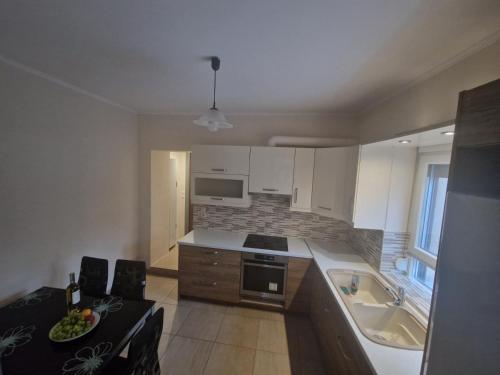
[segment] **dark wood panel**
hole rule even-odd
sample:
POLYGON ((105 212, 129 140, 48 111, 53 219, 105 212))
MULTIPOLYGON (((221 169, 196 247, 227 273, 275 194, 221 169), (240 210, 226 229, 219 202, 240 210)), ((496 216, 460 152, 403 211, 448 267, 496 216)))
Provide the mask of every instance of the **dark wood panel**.
POLYGON ((285 310, 300 313, 309 313, 310 303, 310 297, 312 285, 312 274, 311 259, 293 258, 289 258, 287 277, 287 281, 285 297, 285 310))
POLYGON ((319 342, 322 355, 329 374, 340 375, 371 375, 372 371, 349 325, 345 319, 344 315, 331 290, 317 266, 313 266, 312 271, 313 285, 311 297, 311 305, 310 316, 319 342))
POLYGON ((238 303, 239 301, 239 283, 232 280, 220 280, 216 278, 212 278, 209 276, 198 276, 182 274, 179 280, 179 294, 181 295, 214 300, 223 302, 238 303))
POLYGON ((459 99, 448 186, 449 191, 488 197, 500 198, 500 139, 500 79, 474 89, 461 92, 459 99))
POLYGON ((185 246, 181 245, 179 248, 179 295, 215 300, 218 301, 235 303, 239 303, 240 268, 241 260, 241 253, 234 251, 226 251, 218 249, 185 246))

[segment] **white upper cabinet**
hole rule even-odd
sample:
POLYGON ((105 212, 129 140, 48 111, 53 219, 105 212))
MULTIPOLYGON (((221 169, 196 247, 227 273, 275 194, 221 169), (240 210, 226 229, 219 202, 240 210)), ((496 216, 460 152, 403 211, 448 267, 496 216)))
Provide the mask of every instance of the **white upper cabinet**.
POLYGON ((249 192, 254 193, 264 193, 273 194, 292 195, 292 190, 295 148, 267 147, 251 147, 250 158, 250 167, 249 192))
POLYGON ((372 144, 361 146, 356 190, 353 226, 357 228, 383 230, 391 232, 402 232, 406 231, 411 198, 417 151, 416 147, 404 147, 372 144))
POLYGON ((192 150, 191 162, 192 164, 192 172, 199 173, 215 173, 220 174, 249 175, 249 169, 250 147, 246 146, 195 145, 193 145, 192 150))
POLYGON ((312 202, 312 210, 318 214, 351 222, 352 218, 353 195, 354 195, 358 148, 359 147, 340 147, 316 149, 315 156, 312 202))
POLYGON ((315 150, 311 148, 297 148, 295 151, 294 168, 291 207, 293 210, 304 211, 310 211, 311 209, 312 186, 313 182, 314 160, 315 150))

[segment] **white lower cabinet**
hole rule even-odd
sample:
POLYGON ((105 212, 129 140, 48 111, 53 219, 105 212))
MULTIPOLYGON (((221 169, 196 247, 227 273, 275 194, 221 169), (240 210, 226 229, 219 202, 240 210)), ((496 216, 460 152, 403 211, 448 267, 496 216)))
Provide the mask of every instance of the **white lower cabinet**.
POLYGON ((293 185, 291 203, 292 210, 303 211, 311 211, 312 186, 313 184, 314 162, 315 149, 297 148, 295 151, 293 185))

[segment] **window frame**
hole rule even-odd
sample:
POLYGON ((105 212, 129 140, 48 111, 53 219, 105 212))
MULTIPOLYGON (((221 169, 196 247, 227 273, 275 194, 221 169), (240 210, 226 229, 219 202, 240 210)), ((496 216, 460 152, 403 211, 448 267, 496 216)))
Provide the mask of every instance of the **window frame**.
MULTIPOLYGON (((421 231, 421 225, 420 220, 424 204, 425 182, 428 170, 428 166, 432 164, 450 164, 451 156, 451 145, 443 145, 439 146, 419 147, 412 203, 410 212, 409 223, 410 240, 408 248, 409 255, 425 263, 426 265, 435 270, 436 267, 437 257, 430 253, 418 247, 418 235, 421 231)), ((413 262, 408 262, 412 268, 408 274, 413 274, 413 262)))

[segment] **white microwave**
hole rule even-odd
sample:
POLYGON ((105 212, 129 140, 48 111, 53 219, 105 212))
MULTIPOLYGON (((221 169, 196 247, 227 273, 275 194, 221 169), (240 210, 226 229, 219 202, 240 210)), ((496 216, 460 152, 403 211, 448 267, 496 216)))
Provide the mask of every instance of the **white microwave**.
POLYGON ((238 207, 250 207, 251 202, 251 198, 248 193, 248 176, 242 175, 213 174, 211 173, 192 173, 191 184, 191 202, 194 204, 231 206, 238 207))

